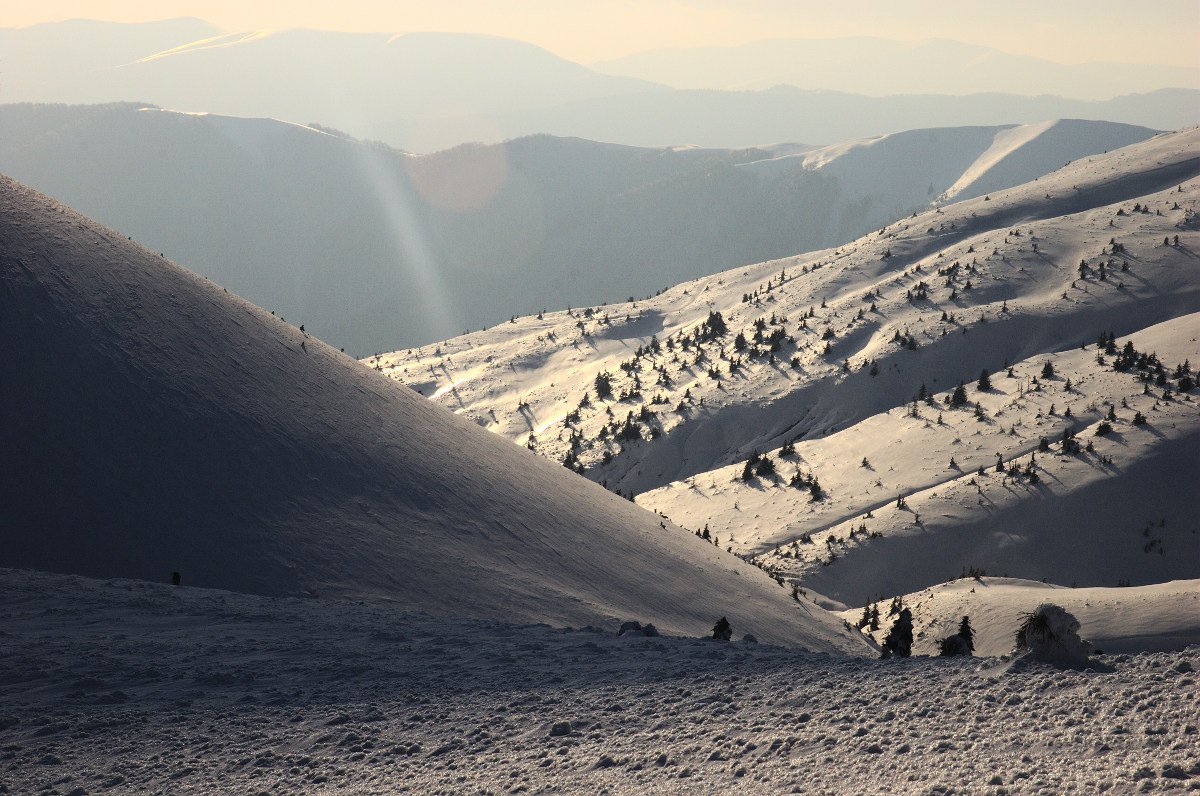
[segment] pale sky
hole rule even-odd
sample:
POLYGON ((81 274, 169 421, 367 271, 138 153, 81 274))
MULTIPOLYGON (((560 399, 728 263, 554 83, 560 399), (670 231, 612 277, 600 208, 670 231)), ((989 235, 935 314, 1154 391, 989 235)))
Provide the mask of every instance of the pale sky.
POLYGON ((14 27, 78 17, 118 21, 145 21, 180 16, 197 16, 227 30, 291 27, 308 27, 332 30, 405 32, 422 30, 495 34, 532 42, 568 59, 588 63, 652 48, 738 44, 765 38, 865 35, 899 39, 949 38, 1066 63, 1105 61, 1200 66, 1200 0, 872 0, 808 2, 804 0, 393 0, 339 0, 335 3, 306 0, 42 0, 0 3, 0 27, 14 27))

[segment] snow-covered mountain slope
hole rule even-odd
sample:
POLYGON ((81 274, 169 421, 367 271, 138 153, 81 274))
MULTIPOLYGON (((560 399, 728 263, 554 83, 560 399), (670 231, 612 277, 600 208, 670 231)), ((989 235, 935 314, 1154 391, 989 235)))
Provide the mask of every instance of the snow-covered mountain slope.
POLYGON ((875 211, 871 217, 880 219, 875 228, 936 202, 964 200, 1032 181, 1075 159, 1147 140, 1152 135, 1144 128, 1108 122, 1069 119, 1017 125, 919 129, 834 144, 740 166, 766 173, 797 166, 806 171, 817 171, 850 197, 859 197, 875 211))
POLYGON ((674 633, 701 634, 721 615, 760 638, 822 650, 863 651, 868 647, 827 613, 793 597, 765 574, 605 490, 452 415, 257 307, 6 177, 0 180, 0 352, 6 405, 0 428, 0 566, 158 580, 180 571, 185 583, 269 594, 313 594, 387 601, 434 614, 578 625, 635 618, 674 633))
POLYGON ((541 314, 423 348, 372 358, 373 365, 494 431, 586 471, 589 477, 634 495, 779 447, 789 440, 818 438, 909 402, 923 384, 933 393, 1028 358, 1095 341, 1100 331, 1127 334, 1200 309, 1198 193, 1200 188, 1200 130, 1193 128, 1078 161, 1031 183, 914 215, 843 247, 741 268, 682 284, 646 301, 541 314))
POLYGON ((540 136, 489 146, 467 146, 420 157, 277 120, 173 113, 126 104, 105 106, 0 105, 0 170, 157 250, 358 355, 399 346, 419 345, 549 307, 623 300, 733 266, 840 244, 922 207, 951 188, 967 196, 983 181, 993 188, 1035 179, 1063 162, 1149 138, 1153 130, 1099 122, 1066 121, 1013 130, 1012 126, 914 131, 822 150, 812 160, 796 154, 811 147, 777 146, 762 150, 646 149, 540 136), (1004 161, 987 169, 978 160, 1015 134, 1022 145, 1006 147, 1004 161))
POLYGON ((179 18, 137 23, 115 23, 89 19, 73 19, 15 28, 0 28, 0 51, 3 55, 3 82, 0 86, 0 98, 6 102, 36 99, 59 102, 95 102, 96 96, 90 85, 120 65, 132 63, 149 54, 218 35, 220 30, 208 23, 195 18, 179 18))
POLYGON ((1195 742, 1198 697, 1195 652, 1103 656, 1100 671, 1065 671, 1036 666, 1005 672, 996 660, 911 658, 885 661, 816 655, 769 645, 635 637, 413 616, 390 607, 347 602, 275 599, 168 585, 0 570, 0 747, 4 756, 0 784, 11 793, 78 792, 258 793, 533 792, 636 794, 985 794, 1181 792, 1200 779, 1200 749, 1195 742))
MULTIPOLYGON (((1007 578, 971 577, 960 579, 901 596, 901 603, 912 611, 914 630, 913 655, 939 655, 941 640, 958 632, 962 616, 968 616, 974 633, 974 654, 980 656, 1001 656, 1013 651, 1015 632, 1027 614, 1044 602, 1061 606, 1081 621, 1080 636, 1107 654, 1182 650, 1190 645, 1200 645, 1200 580, 1183 580, 1138 587, 1109 587, 1071 588, 1034 581, 1007 578)), ((872 633, 882 640, 891 624, 890 600, 880 604, 879 629, 872 633)), ((844 611, 843 617, 856 625, 864 615, 861 608, 844 611)))
POLYGON ((500 138, 524 135, 532 131, 643 146, 659 146, 682 142, 711 147, 757 146, 775 141, 833 142, 919 128, 1033 123, 1052 118, 1100 119, 1161 129, 1180 129, 1200 122, 1200 91, 1193 89, 1165 89, 1143 94, 1130 94, 1103 101, 1069 100, 1054 96, 1027 97, 1009 94, 972 94, 963 96, 911 94, 878 97, 778 86, 760 91, 681 90, 611 96, 542 109, 509 113, 492 119, 500 138))
POLYGON ((986 392, 971 384, 967 403, 952 408, 949 391, 873 416, 829 436, 795 443, 790 453, 763 451, 775 474, 745 478, 745 463, 723 467, 639 496, 637 501, 687 527, 708 527, 722 546, 760 556, 761 563, 831 597, 854 605, 874 595, 902 593, 951 578, 968 569, 1085 584, 1148 583, 1198 574, 1200 543, 1196 521, 1200 499, 1187 485, 1200 483, 1200 407, 1191 393, 1174 394, 1176 366, 1200 360, 1200 314, 1190 314, 1134 334, 1127 340, 1139 354, 1155 353, 1166 372, 1161 384, 1143 381, 1135 367, 1120 373, 1112 368, 1122 361, 1094 345, 1028 359, 990 377, 986 392), (1082 450, 1072 453, 1061 445, 1064 432, 1074 433, 1082 450), (820 484, 819 496, 812 492, 809 476, 820 484))

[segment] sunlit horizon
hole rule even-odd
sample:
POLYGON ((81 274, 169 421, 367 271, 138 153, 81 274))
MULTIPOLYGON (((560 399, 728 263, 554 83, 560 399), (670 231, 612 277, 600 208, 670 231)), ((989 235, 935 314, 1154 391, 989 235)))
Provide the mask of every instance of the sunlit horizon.
POLYGON ((937 0, 921 0, 901 6, 879 1, 867 2, 859 13, 848 16, 829 4, 792 3, 770 0, 734 3, 715 0, 654 0, 638 4, 597 0, 525 0, 500 7, 485 0, 432 4, 411 0, 382 7, 365 0, 351 0, 337 4, 238 3, 231 0, 165 0, 151 3, 144 0, 50 0, 35 7, 15 5, 0 11, 0 27, 19 27, 78 18, 118 22, 146 22, 181 17, 199 18, 227 32, 262 29, 305 28, 342 31, 403 33, 430 31, 492 35, 528 41, 567 59, 588 64, 654 49, 741 45, 765 39, 871 37, 913 42, 945 38, 1070 65, 1100 61, 1200 68, 1200 4, 1187 0, 1168 0, 1146 7, 1110 0, 1058 2, 1049 7, 1029 1, 968 6, 937 0))

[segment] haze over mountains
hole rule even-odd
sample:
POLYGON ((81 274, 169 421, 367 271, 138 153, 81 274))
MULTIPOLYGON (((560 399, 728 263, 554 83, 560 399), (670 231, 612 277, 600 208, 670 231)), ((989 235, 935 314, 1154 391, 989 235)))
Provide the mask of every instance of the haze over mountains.
POLYGON ((606 74, 635 77, 681 89, 759 90, 781 85, 880 96, 891 94, 943 94, 960 95, 987 92, 1015 94, 1050 94, 1086 100, 1106 100, 1124 94, 1154 91, 1166 87, 1200 89, 1200 69, 1193 67, 1113 63, 1098 59, 1095 63, 1065 64, 1041 58, 1011 54, 993 48, 944 39, 907 42, 871 37, 763 40, 736 46, 658 49, 591 64, 591 68, 606 74))
POLYGON ((317 129, 277 121, 166 112, 128 103, 103 106, 0 105, 0 169, 90 215, 354 354, 425 344, 521 314, 648 295, 668 286, 734 266, 837 245, 945 198, 963 199, 1034 179, 1070 160, 1147 139, 1154 130, 1112 123, 1073 120, 1024 125, 917 130, 820 147, 799 144, 740 150, 686 148, 644 149, 538 135, 493 146, 465 146, 421 158, 317 129))
MULTIPOLYGON (((188 19, 130 25, 75 20, 0 31, 0 50, 6 54, 0 102, 147 102, 177 110, 278 118, 295 123, 317 122, 412 151, 429 152, 472 141, 490 143, 540 133, 640 146, 694 145, 729 148, 795 141, 822 143, 923 127, 1028 123, 1054 118, 1091 118, 1173 130, 1200 121, 1198 80, 1189 70, 1054 66, 954 42, 930 42, 916 48, 900 43, 841 39, 792 45, 769 58, 754 49, 756 63, 798 62, 808 78, 756 79, 765 90, 683 90, 632 77, 602 73, 518 40, 461 34, 417 33, 399 35, 301 30, 219 32, 206 23, 188 19), (871 97, 838 89, 843 84, 864 92, 863 72, 843 66, 866 47, 875 53, 866 65, 884 76, 871 97)), ((701 52, 700 60, 723 61, 701 52)))

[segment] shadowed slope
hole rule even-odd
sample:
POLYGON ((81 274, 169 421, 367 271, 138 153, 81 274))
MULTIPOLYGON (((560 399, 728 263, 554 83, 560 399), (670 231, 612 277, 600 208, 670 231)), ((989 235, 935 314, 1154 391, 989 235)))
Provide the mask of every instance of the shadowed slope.
POLYGON ((579 624, 634 617, 678 633, 703 633, 720 613, 763 638, 831 651, 866 649, 822 610, 797 604, 766 575, 604 490, 445 411, 253 306, 8 178, 0 179, 0 343, 7 408, 0 430, 0 505, 0 564, 91 575, 160 579, 179 569, 187 583, 268 594, 304 593, 388 600, 431 613, 579 624))

